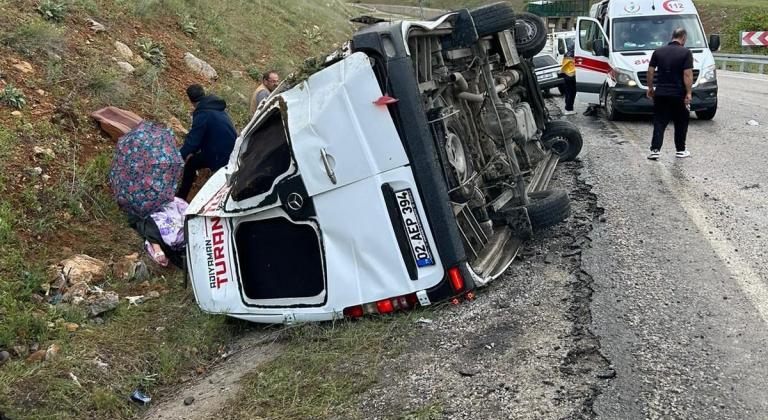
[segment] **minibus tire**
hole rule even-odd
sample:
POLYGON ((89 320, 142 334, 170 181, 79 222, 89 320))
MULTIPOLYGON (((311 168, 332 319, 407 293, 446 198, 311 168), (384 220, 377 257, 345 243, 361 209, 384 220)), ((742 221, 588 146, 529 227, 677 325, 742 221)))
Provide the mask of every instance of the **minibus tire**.
POLYGON ((542 50, 546 44, 547 38, 547 29, 543 20, 539 16, 527 12, 516 15, 515 34, 515 38, 517 53, 526 58, 532 58, 542 50), (523 32, 528 37, 528 31, 533 31, 529 38, 522 39, 523 32))
POLYGON ((474 22, 478 36, 482 37, 494 34, 515 27, 517 18, 512 7, 506 2, 499 2, 476 8, 471 10, 470 14, 474 22))
POLYGON ((578 128, 572 122, 561 120, 554 120, 546 123, 546 127, 542 136, 542 143, 559 155, 561 162, 570 161, 574 160, 580 153, 583 146, 583 138, 578 128), (558 141, 567 143, 567 147, 563 148, 555 145, 558 141))
POLYGON ((527 210, 532 229, 535 232, 551 227, 565 220, 570 214, 570 200, 566 191, 562 190, 544 190, 528 194, 529 200, 529 204, 524 206, 527 210))
POLYGON ((717 110, 717 105, 713 106, 715 107, 710 108, 700 111, 695 111, 696 116, 700 120, 711 120, 715 117, 717 110))

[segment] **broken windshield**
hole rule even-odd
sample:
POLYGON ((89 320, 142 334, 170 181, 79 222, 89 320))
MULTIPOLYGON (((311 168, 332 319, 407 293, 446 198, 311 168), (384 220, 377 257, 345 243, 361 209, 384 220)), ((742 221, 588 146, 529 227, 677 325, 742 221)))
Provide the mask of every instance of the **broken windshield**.
POLYGON ((679 27, 685 28, 688 34, 686 47, 693 48, 706 48, 706 43, 697 15, 678 15, 674 16, 650 16, 614 19, 613 24, 613 51, 654 50, 670 42, 674 30, 679 27))

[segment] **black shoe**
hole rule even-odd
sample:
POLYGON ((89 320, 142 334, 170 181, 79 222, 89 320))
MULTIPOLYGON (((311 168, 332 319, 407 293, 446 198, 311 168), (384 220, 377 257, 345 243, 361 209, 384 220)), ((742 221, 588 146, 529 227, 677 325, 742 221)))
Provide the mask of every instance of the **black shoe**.
POLYGON ((585 116, 592 116, 597 114, 597 107, 593 106, 589 106, 585 112, 582 114, 585 116))

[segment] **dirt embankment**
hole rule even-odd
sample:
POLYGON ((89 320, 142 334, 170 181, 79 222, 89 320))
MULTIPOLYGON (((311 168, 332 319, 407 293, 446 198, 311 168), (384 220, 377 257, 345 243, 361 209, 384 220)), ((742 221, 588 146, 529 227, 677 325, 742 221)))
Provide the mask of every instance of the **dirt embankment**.
POLYGON ((137 388, 158 399, 167 389, 195 379, 247 325, 200 313, 180 270, 160 269, 144 258, 149 274, 140 280, 118 278, 111 269, 88 285, 120 296, 108 312, 93 318, 80 306, 60 302, 51 290, 51 266, 76 254, 86 254, 108 264, 143 250, 142 241, 128 227, 110 192, 108 178, 115 143, 102 133, 88 115, 106 104, 125 108, 154 121, 189 127, 191 107, 184 92, 187 85, 201 82, 208 92, 224 97, 236 126, 242 128, 248 119, 248 100, 262 71, 273 68, 285 75, 308 56, 330 50, 335 42, 346 39, 351 29, 345 7, 339 0, 317 0, 297 2, 258 2, 116 1, 19 0, 0 2, 0 145, 0 379, 0 418, 122 418, 134 416, 141 408, 127 398, 137 388), (217 77, 205 76, 184 62, 187 52, 207 62, 217 73, 217 77), (52 347, 58 356, 44 359, 28 357, 52 347), (160 297, 139 304, 138 296, 153 292, 160 297))

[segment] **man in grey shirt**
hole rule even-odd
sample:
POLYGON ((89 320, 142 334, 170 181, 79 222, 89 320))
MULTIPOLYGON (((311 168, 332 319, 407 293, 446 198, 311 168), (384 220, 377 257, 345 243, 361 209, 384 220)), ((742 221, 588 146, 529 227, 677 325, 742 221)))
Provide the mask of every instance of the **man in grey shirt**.
POLYGON ((256 89, 251 97, 250 106, 250 110, 251 114, 255 113, 258 106, 263 100, 267 98, 270 94, 279 84, 279 76, 277 72, 272 70, 262 74, 262 82, 256 89))

